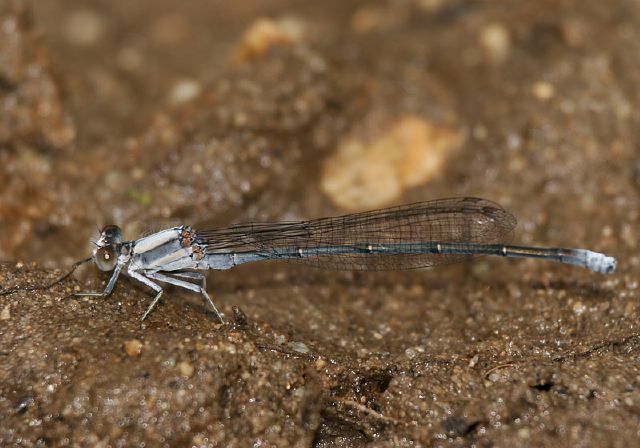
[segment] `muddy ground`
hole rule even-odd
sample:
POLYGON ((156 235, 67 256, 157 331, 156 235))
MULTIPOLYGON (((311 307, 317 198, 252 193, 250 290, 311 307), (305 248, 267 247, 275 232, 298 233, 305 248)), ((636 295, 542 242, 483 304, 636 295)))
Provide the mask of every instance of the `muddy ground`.
POLYGON ((640 347, 638 281, 640 70, 640 4, 632 1, 564 0, 481 2, 442 0, 292 2, 288 1, 34 1, 0 0, 0 446, 635 446, 640 429, 640 347), (88 265, 49 289, 29 289, 55 281, 76 260, 87 256, 102 224, 116 223, 130 239, 172 225, 223 226, 244 221, 304 219, 449 196, 481 196, 501 203, 520 219, 515 244, 584 247, 616 256, 619 268, 611 277, 552 263, 487 257, 434 270, 371 273, 322 271, 284 263, 251 264, 208 275, 208 289, 228 321, 220 325, 193 294, 172 288, 143 325, 140 320, 152 293, 124 278, 108 298, 77 298, 73 293, 104 288, 108 276, 88 265))

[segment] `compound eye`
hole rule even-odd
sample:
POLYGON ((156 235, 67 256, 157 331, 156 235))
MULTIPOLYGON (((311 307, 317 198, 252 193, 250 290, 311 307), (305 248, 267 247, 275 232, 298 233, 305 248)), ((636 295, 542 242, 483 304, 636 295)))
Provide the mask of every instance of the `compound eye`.
POLYGON ((104 247, 97 249, 94 256, 95 262, 98 268, 103 271, 110 271, 114 269, 116 265, 117 261, 117 256, 113 247, 104 247))
POLYGON ((108 225, 103 228, 101 232, 102 238, 107 244, 117 244, 121 243, 122 237, 121 230, 118 226, 114 225, 108 225))

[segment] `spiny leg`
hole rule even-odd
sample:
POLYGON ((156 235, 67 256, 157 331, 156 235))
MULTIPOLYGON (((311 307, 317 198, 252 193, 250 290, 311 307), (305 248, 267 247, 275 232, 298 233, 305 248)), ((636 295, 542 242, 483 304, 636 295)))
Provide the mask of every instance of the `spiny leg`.
POLYGON ((148 286, 158 293, 156 295, 140 320, 144 321, 149 314, 154 308, 163 294, 163 290, 160 286, 153 282, 143 275, 135 271, 129 270, 128 275, 133 278, 148 286))
MULTIPOLYGON (((201 293, 211 307, 221 323, 224 323, 222 316, 206 291, 206 282, 203 275, 201 278, 203 281, 203 285, 196 285, 158 272, 155 272, 147 274, 150 278, 174 285, 179 286, 192 291, 201 293)), ((184 276, 185 272, 173 274, 176 276, 180 276, 184 278, 190 278, 194 279, 198 277, 191 274, 202 275, 198 273, 190 273, 184 276)))

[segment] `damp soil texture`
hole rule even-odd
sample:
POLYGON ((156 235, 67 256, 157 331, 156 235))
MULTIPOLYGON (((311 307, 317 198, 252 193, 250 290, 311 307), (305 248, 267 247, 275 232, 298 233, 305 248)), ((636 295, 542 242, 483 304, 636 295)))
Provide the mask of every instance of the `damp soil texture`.
POLYGON ((0 0, 0 446, 292 446, 337 447, 448 446, 636 446, 640 435, 640 308, 638 239, 640 194, 640 3, 624 0, 465 1, 461 0, 293 1, 48 0, 38 1, 0 0), (588 248, 617 257, 618 271, 608 276, 549 262, 486 257, 434 269, 387 272, 322 271, 282 262, 256 263, 207 274, 208 290, 227 320, 221 325, 191 292, 171 287, 144 324, 139 321, 153 294, 145 287, 122 277, 109 297, 75 297, 76 292, 102 290, 109 276, 89 264, 47 289, 76 260, 87 257, 102 225, 119 224, 128 240, 179 223, 203 229, 249 221, 300 220, 456 195, 484 197, 502 204, 520 220, 513 242, 524 245, 588 248))

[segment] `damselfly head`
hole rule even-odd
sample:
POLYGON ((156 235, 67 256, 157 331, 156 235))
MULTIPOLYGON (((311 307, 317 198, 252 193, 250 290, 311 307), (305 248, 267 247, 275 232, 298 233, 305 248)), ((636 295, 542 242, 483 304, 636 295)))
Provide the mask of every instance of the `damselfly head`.
POLYGON ((112 225, 107 225, 102 229, 100 237, 96 243, 96 246, 93 252, 93 259, 99 269, 103 271, 110 271, 114 269, 117 263, 118 257, 120 252, 122 239, 121 230, 118 226, 112 225))

